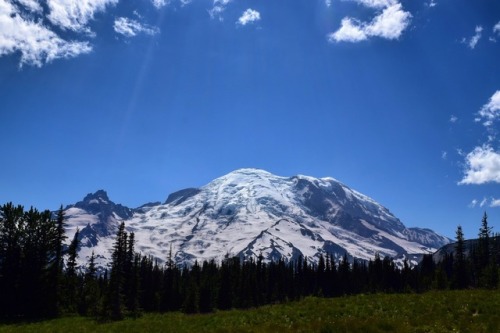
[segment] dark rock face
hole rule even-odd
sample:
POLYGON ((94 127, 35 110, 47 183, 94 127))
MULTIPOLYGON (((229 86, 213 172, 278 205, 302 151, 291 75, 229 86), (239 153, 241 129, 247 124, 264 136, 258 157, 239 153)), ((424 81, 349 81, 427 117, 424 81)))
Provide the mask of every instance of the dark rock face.
POLYGON ((88 194, 82 201, 80 201, 73 205, 67 206, 66 210, 73 207, 81 209, 99 218, 99 223, 95 224, 90 227, 95 231, 96 235, 103 236, 108 236, 113 234, 116 230, 117 225, 113 224, 111 220, 118 219, 127 219, 133 217, 133 210, 120 204, 116 204, 110 200, 105 190, 98 190, 97 192, 88 194))
POLYGON ((193 196, 199 193, 200 193, 200 189, 194 188, 188 188, 173 193, 169 195, 165 203, 166 204, 174 203, 174 205, 178 205, 183 203, 184 201, 193 196))

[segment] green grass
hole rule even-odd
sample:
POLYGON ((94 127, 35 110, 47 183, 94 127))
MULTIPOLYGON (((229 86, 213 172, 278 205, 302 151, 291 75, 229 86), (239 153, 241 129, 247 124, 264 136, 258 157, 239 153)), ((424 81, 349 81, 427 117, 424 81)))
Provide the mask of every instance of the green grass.
POLYGON ((138 319, 127 319, 123 321, 106 323, 98 323, 88 318, 70 317, 33 323, 10 325, 0 325, 0 332, 114 332, 118 333, 141 332, 266 332, 274 333, 285 332, 362 332, 367 333, 390 332, 463 332, 479 333, 484 332, 500 332, 500 291, 474 290, 454 291, 431 292, 423 294, 406 294, 390 295, 386 294, 364 295, 330 299, 308 298, 301 301, 246 310, 221 311, 213 314, 203 315, 185 315, 180 313, 158 314, 147 314, 138 319))

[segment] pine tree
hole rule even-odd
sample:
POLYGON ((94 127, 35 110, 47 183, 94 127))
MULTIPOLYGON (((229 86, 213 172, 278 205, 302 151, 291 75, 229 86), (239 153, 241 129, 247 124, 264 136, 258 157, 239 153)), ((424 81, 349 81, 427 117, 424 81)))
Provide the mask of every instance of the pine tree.
POLYGON ((140 257, 137 257, 134 249, 135 243, 135 236, 133 232, 129 235, 128 239, 126 256, 124 266, 124 271, 125 277, 124 286, 126 298, 126 305, 127 309, 132 316, 137 317, 139 314, 139 269, 140 257))
POLYGON ((233 304, 233 299, 232 292, 233 286, 231 285, 235 282, 231 278, 231 272, 228 258, 221 263, 221 265, 219 269, 220 273, 220 283, 217 301, 217 308, 221 310, 226 310, 232 308, 233 304))
POLYGON ((69 277, 75 277, 76 275, 77 261, 78 254, 79 238, 79 230, 78 227, 73 238, 68 248, 68 258, 66 268, 66 275, 69 277))
POLYGON ((345 252, 342 260, 339 265, 339 273, 340 285, 342 289, 340 292, 345 295, 350 293, 350 273, 351 273, 350 269, 350 265, 348 260, 348 256, 347 252, 345 252))
POLYGON ((499 278, 498 273, 498 269, 495 264, 493 255, 491 255, 490 238, 492 228, 488 226, 487 214, 485 212, 482 219, 479 234, 478 248, 477 252, 478 260, 476 264, 477 273, 479 277, 479 285, 484 287, 491 288, 496 288, 498 284, 499 278))
POLYGON ((76 312, 77 308, 77 285, 78 281, 77 270, 77 264, 79 236, 79 229, 77 229, 73 238, 69 246, 67 251, 68 257, 66 264, 66 270, 64 287, 64 293, 62 294, 64 301, 61 303, 65 304, 65 310, 70 313, 76 312))
POLYGON ((123 288, 124 284, 124 274, 127 244, 127 234, 125 231, 125 224, 122 222, 119 227, 113 249, 109 287, 105 309, 105 315, 114 320, 122 319, 124 314, 124 292, 123 288))
POLYGON ((453 287, 455 288, 462 289, 467 287, 469 283, 469 279, 467 269, 467 263, 465 253, 465 240, 461 225, 458 225, 456 232, 455 257, 453 275, 453 287))
POLYGON ((0 207, 0 300, 0 315, 6 317, 11 317, 19 314, 20 302, 18 292, 19 287, 18 283, 21 267, 21 255, 22 253, 20 243, 21 234, 19 230, 19 225, 23 223, 24 208, 20 205, 16 207, 12 203, 8 203, 0 207))
POLYGON ((487 214, 485 212, 482 219, 480 228, 478 236, 479 236, 478 252, 479 260, 479 269, 481 270, 485 268, 489 264, 490 254, 490 234, 492 228, 488 226, 487 214))
POLYGON ((57 272, 59 279, 62 273, 63 267, 63 244, 66 239, 65 231, 64 214, 63 206, 61 205, 59 210, 57 214, 56 225, 57 223, 57 228, 55 242, 54 247, 55 245, 55 264, 57 272))
POLYGON ((58 211, 56 221, 56 225, 55 236, 53 240, 53 244, 55 252, 55 255, 50 269, 49 276, 50 274, 49 280, 51 281, 49 293, 51 298, 52 298, 53 308, 51 311, 56 315, 60 312, 60 304, 62 301, 62 294, 61 296, 63 273, 63 246, 64 242, 67 238, 65 234, 65 227, 66 225, 64 221, 65 220, 63 206, 61 205, 58 211))
POLYGON ((319 261, 318 259, 317 274, 317 283, 315 293, 319 296, 323 296, 326 285, 325 277, 326 275, 325 271, 326 269, 326 265, 325 260, 323 254, 320 254, 319 261))
POLYGON ((100 290, 98 281, 96 277, 97 270, 95 262, 95 255, 93 251, 88 263, 85 275, 83 281, 83 287, 79 298, 78 311, 80 315, 87 315, 97 317, 100 311, 99 306, 100 294, 100 290))

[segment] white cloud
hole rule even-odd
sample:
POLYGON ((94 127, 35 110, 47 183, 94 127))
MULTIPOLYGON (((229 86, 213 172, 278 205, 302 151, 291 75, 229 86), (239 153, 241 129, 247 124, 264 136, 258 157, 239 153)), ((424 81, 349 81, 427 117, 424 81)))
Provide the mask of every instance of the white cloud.
POLYGON ((108 5, 114 5, 118 3, 118 0, 47 0, 47 4, 49 8, 50 13, 47 18, 54 24, 64 29, 72 30, 78 32, 90 32, 90 29, 86 26, 89 21, 93 19, 94 15, 99 12, 103 12, 108 5))
POLYGON ((500 20, 493 28, 493 32, 496 33, 498 33, 500 36, 500 20))
POLYGON ((452 115, 449 120, 451 123, 456 123, 458 121, 458 117, 457 117, 454 115, 452 115))
POLYGON ((367 7, 380 9, 389 7, 398 3, 398 1, 396 0, 353 0, 367 7))
POLYGON ((260 14, 258 11, 254 10, 249 8, 249 9, 246 10, 238 20, 237 23, 238 23, 243 26, 260 20, 261 19, 260 14))
POLYGON ((465 176, 459 183, 460 185, 467 184, 483 184, 491 182, 500 183, 500 152, 496 152, 490 145, 484 145, 480 147, 477 147, 466 156, 466 165, 465 176))
POLYGON ((368 24, 358 22, 348 17, 342 19, 341 26, 336 32, 332 33, 327 36, 330 42, 339 42, 343 41, 348 42, 359 42, 365 40, 369 37, 379 37, 387 39, 398 39, 409 25, 412 15, 408 12, 404 11, 400 3, 396 3, 386 8, 368 24))
POLYGON ((475 34, 473 37, 472 36, 468 42, 465 38, 461 41, 464 43, 468 44, 468 45, 470 49, 474 49, 481 38, 483 29, 482 26, 476 26, 475 30, 475 34))
POLYGON ((325 6, 329 8, 329 6, 330 8, 332 4, 332 0, 325 0, 325 6))
POLYGON ((114 31, 127 37, 133 37, 141 33, 144 33, 149 35, 153 35, 159 32, 159 28, 149 26, 141 23, 135 20, 123 17, 115 19, 114 26, 114 31))
POLYGON ((481 208, 488 206, 493 208, 496 207, 500 207, 500 199, 493 198, 489 199, 487 198, 483 198, 483 199, 480 203, 477 199, 473 199, 471 203, 469 205, 470 208, 474 208, 477 206, 479 206, 481 208))
POLYGON ((223 17, 222 14, 225 10, 226 6, 233 0, 214 0, 212 9, 208 10, 209 16, 210 14, 211 19, 218 19, 219 21, 223 21, 223 17))
POLYGON ((153 6, 157 8, 158 9, 159 9, 169 4, 170 1, 168 0, 152 0, 152 2, 153 6))
POLYGON ((210 14, 211 19, 218 19, 219 21, 223 21, 223 18, 222 13, 224 12, 225 8, 226 7, 215 5, 217 6, 212 7, 212 9, 208 10, 209 16, 210 14))
POLYGON ((43 9, 39 2, 36 0, 16 0, 27 9, 32 12, 38 13, 42 13, 43 11, 43 9))
POLYGON ((484 105, 478 113, 479 117, 475 121, 484 121, 483 125, 487 127, 491 126, 494 122, 496 120, 500 119, 500 90, 497 90, 492 96, 487 104, 484 105))
POLYGON ((332 33, 327 36, 330 42, 342 42, 340 41, 349 42, 359 42, 367 39, 367 36, 364 30, 364 27, 359 23, 348 17, 342 19, 341 26, 336 32, 332 33))
POLYGON ((412 15, 408 12, 403 11, 402 5, 398 3, 387 8, 379 15, 374 19, 370 25, 366 28, 368 35, 382 37, 388 39, 398 39, 409 24, 411 16, 412 15))
POLYGON ((445 151, 444 150, 441 154, 441 158, 444 160, 446 160, 448 155, 449 154, 445 151))
POLYGON ((430 1, 430 2, 426 4, 429 8, 431 8, 437 6, 437 3, 433 0, 430 1))
POLYGON ((68 41, 61 38, 55 33, 39 22, 35 22, 22 17, 18 9, 11 3, 5 0, 0 0, 0 56, 17 53, 21 53, 20 66, 25 64, 37 66, 39 67, 56 59, 74 57, 80 54, 91 52, 92 49, 88 42, 68 41))

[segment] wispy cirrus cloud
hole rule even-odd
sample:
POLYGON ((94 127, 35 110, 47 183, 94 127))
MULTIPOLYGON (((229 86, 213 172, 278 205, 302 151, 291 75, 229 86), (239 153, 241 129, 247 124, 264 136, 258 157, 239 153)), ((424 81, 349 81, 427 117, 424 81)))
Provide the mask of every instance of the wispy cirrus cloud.
POLYGON ((214 0, 213 2, 213 6, 208 12, 212 20, 213 19, 218 19, 219 21, 223 21, 223 15, 222 15, 225 10, 226 6, 233 0, 214 0))
POLYGON ((500 120, 500 90, 497 90, 491 97, 487 104, 482 107, 478 113, 478 117, 474 120, 477 122, 483 122, 484 127, 491 127, 495 121, 500 120))
POLYGON ((36 0, 18 0, 18 2, 28 10, 31 12, 39 13, 43 12, 43 9, 39 2, 36 0))
POLYGON ((469 205, 470 208, 475 208, 477 205, 478 201, 477 199, 473 199, 469 205))
POLYGON ((389 7, 398 3, 398 0, 351 0, 370 8, 375 8, 380 9, 389 7))
POLYGON ((248 24, 256 22, 262 19, 259 12, 253 9, 249 8, 248 8, 237 21, 237 24, 244 26, 248 24))
POLYGON ((359 2, 369 7, 376 8, 383 8, 383 10, 369 23, 359 21, 355 19, 348 17, 343 18, 341 22, 341 27, 336 31, 326 36, 330 42, 358 42, 363 41, 371 37, 378 37, 392 40, 399 39, 405 29, 409 26, 412 15, 408 12, 403 10, 402 4, 389 0, 359 0, 359 2))
POLYGON ((499 207, 500 207, 500 199, 498 199, 491 197, 493 198, 483 198, 481 202, 478 201, 480 200, 474 199, 473 199, 469 205, 470 208, 474 208, 477 207, 482 208, 487 206, 492 208, 499 207))
POLYGON ((430 0, 427 4, 426 2, 426 6, 430 8, 432 8, 436 6, 437 6, 437 4, 434 0, 430 0))
POLYGON ((500 36, 500 20, 493 28, 493 32, 499 34, 500 36))
MULTIPOLYGON (((4 0, 0 0, 0 56, 17 53, 21 53, 20 66, 26 65, 33 65, 39 67, 56 59, 74 57, 78 55, 91 52, 92 48, 88 42, 74 41, 69 41, 62 38, 39 21, 35 21, 29 18, 24 18, 19 8, 9 1, 4 0)), ((34 2, 24 1, 22 4, 32 11, 40 11, 34 2)))
POLYGON ((170 3, 170 0, 151 0, 152 3, 155 8, 159 9, 166 6, 170 3))
POLYGON ((90 32, 90 29, 87 25, 89 21, 93 19, 95 14, 100 12, 104 12, 108 6, 112 6, 117 4, 119 0, 47 0, 47 5, 49 9, 49 14, 47 18, 54 24, 66 30, 70 30, 78 32, 90 32))
POLYGON ((462 43, 467 44, 467 45, 470 49, 474 49, 478 43, 482 36, 483 28, 482 26, 476 26, 475 30, 475 34, 470 38, 469 39, 465 38, 462 39, 462 43))
POLYGON ((126 37, 133 37, 137 35, 142 33, 150 35, 154 35, 160 32, 157 27, 153 27, 145 24, 143 24, 136 20, 123 17, 115 19, 114 26, 114 31, 126 37))

